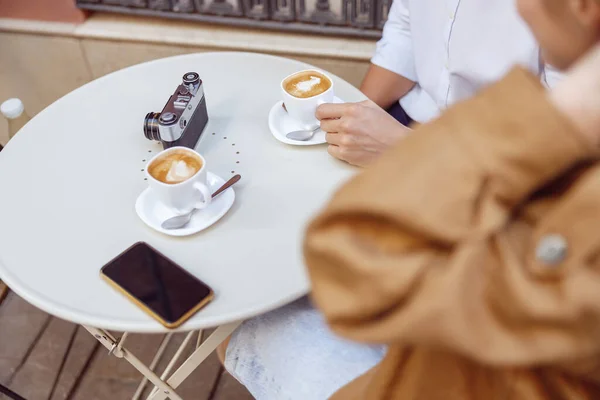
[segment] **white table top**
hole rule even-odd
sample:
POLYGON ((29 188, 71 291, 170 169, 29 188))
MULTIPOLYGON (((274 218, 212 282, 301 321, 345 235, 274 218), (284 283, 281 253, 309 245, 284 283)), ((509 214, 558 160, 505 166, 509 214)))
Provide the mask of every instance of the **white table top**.
MULTIPOLYGON (((17 294, 48 313, 73 322, 113 330, 139 332, 164 332, 164 328, 100 279, 99 270, 107 262, 135 242, 145 241, 212 286, 216 294, 214 301, 182 326, 181 330, 199 329, 247 318, 278 307, 307 293, 310 287, 303 264, 301 245, 306 224, 339 185, 354 173, 354 169, 329 157, 325 145, 304 147, 286 145, 276 140, 268 130, 267 119, 270 107, 280 98, 279 83, 284 76, 309 66, 293 60, 249 53, 204 53, 167 58, 131 67, 103 77, 76 90, 57 101, 39 114, 17 134, 0 155, 0 276, 17 294), (146 161, 162 147, 145 139, 141 130, 146 112, 160 111, 184 73, 196 70, 204 82, 210 121, 197 148, 206 158, 209 169, 227 180, 235 170, 243 179, 235 186, 236 202, 227 215, 213 227, 188 238, 173 238, 151 230, 139 219, 134 210, 135 199, 146 187, 143 170, 146 161)), ((355 87, 332 75, 337 96, 347 101, 359 101, 364 97, 355 87)))

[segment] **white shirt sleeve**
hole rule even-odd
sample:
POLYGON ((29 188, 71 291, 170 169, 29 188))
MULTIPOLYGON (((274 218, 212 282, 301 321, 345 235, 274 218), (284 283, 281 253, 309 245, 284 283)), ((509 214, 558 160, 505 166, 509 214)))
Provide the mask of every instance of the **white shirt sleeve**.
POLYGON ((376 50, 375 54, 371 60, 372 63, 385 69, 389 70, 415 82, 417 81, 412 39, 410 27, 410 18, 408 6, 408 0, 394 0, 390 9, 387 22, 384 27, 382 38, 377 44, 376 50))
POLYGON ((559 82, 563 79, 563 74, 559 72, 559 70, 549 64, 545 64, 542 72, 541 77, 542 82, 547 88, 551 89, 559 82))

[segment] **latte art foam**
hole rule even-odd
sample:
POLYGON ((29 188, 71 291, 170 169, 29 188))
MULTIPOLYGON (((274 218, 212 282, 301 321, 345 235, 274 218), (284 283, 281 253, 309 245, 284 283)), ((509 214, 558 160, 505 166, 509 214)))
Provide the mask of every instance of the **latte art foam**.
POLYGON ((167 183, 175 183, 184 181, 193 176, 196 172, 193 167, 187 165, 187 163, 183 160, 178 160, 172 162, 168 172, 166 178, 167 183))
POLYGON ((202 167, 202 161, 197 155, 190 151, 179 149, 167 153, 157 158, 149 165, 148 170, 149 174, 154 178, 166 184, 175 184, 183 182, 195 175, 202 167))
POLYGON ((283 86, 286 92, 295 97, 302 98, 307 98, 316 96, 328 90, 332 85, 331 81, 324 75, 316 71, 302 71, 291 76, 283 82, 283 86))
POLYGON ((296 83, 295 87, 298 92, 306 93, 311 91, 315 85, 316 85, 320 84, 321 80, 321 78, 315 76, 311 76, 309 80, 296 83))

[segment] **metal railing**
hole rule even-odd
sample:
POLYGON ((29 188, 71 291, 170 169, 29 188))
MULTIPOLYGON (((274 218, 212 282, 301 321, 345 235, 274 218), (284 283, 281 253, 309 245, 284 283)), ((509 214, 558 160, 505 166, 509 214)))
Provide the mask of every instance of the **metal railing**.
POLYGON ((393 0, 76 0, 78 7, 83 9, 128 14, 207 22, 229 25, 266 29, 289 32, 301 32, 371 38, 379 38, 393 0))

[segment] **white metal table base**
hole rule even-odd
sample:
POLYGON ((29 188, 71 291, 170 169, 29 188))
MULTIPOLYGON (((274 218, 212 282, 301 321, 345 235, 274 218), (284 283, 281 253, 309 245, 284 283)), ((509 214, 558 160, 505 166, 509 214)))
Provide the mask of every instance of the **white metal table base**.
POLYGON ((118 339, 105 330, 87 326, 83 327, 92 335, 117 358, 124 358, 143 375, 143 379, 131 400, 138 400, 147 382, 150 381, 155 387, 146 400, 163 400, 167 399, 178 400, 183 400, 175 391, 181 384, 239 325, 241 321, 219 326, 206 340, 202 341, 203 331, 191 331, 187 335, 160 377, 154 371, 174 333, 170 331, 162 341, 150 365, 148 367, 123 346, 129 333, 125 333, 118 339), (195 348, 193 352, 172 375, 169 375, 181 356, 183 352, 193 338, 194 334, 198 335, 195 348))

